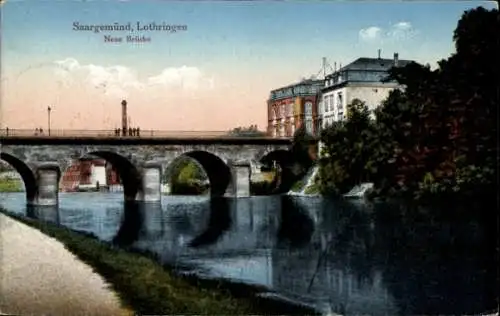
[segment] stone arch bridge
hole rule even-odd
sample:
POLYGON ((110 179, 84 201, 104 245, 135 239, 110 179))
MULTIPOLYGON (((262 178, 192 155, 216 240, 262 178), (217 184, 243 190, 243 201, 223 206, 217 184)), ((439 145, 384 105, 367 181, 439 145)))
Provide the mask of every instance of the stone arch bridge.
POLYGON ((195 160, 205 171, 210 182, 212 196, 230 194, 236 196, 250 196, 250 179, 252 168, 260 163, 269 164, 275 162, 283 166, 288 163, 291 158, 289 150, 292 141, 288 139, 258 138, 146 138, 142 138, 52 137, 0 137, 0 158, 16 169, 25 183, 27 203, 34 205, 58 205, 59 181, 62 173, 76 160, 91 155, 104 159, 115 167, 119 174, 124 188, 124 197, 126 201, 136 201, 157 202, 161 200, 161 174, 181 156, 187 156, 195 160))

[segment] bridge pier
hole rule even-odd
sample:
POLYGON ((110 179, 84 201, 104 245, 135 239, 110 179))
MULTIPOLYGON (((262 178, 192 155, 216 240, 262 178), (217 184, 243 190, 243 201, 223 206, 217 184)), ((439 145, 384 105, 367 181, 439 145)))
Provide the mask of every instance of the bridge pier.
POLYGON ((28 204, 40 206, 57 206, 59 201, 59 187, 60 171, 58 163, 47 162, 40 165, 36 168, 35 172, 36 186, 37 190, 33 200, 28 202, 28 204))
POLYGON ((143 165, 142 172, 142 191, 138 200, 145 202, 161 202, 161 164, 156 162, 147 162, 143 165))
POLYGON ((251 163, 247 161, 235 161, 231 162, 230 166, 232 174, 231 190, 233 192, 229 193, 235 197, 249 197, 250 195, 251 167, 251 163))

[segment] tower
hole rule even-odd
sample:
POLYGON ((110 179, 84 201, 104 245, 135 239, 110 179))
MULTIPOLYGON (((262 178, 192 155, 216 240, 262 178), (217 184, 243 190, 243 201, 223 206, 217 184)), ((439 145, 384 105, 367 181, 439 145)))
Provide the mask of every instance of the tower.
POLYGON ((124 100, 121 102, 122 108, 122 135, 125 136, 127 132, 128 128, 128 124, 127 109, 127 104, 126 100, 124 100))

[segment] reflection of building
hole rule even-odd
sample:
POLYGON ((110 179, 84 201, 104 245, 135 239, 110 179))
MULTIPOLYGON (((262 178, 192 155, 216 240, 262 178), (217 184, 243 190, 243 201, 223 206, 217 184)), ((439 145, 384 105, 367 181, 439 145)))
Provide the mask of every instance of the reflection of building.
POLYGON ((344 315, 398 315, 397 309, 394 300, 383 283, 382 273, 376 270, 368 271, 362 277, 359 271, 355 271, 344 255, 332 254, 324 256, 324 252, 319 249, 304 248, 289 252, 277 249, 273 250, 272 261, 273 280, 272 282, 274 290, 296 300, 344 315))
POLYGON ((345 119, 347 114, 346 106, 355 99, 359 99, 365 102, 371 112, 380 105, 388 96, 390 91, 400 86, 395 82, 381 82, 388 74, 388 70, 394 66, 403 66, 412 61, 406 60, 399 60, 397 52, 392 59, 375 58, 359 58, 331 74, 326 76, 323 85, 321 100, 318 108, 321 118, 322 129, 336 121, 341 121, 345 119))
POLYGON ((107 161, 100 159, 81 159, 70 166, 64 173, 61 180, 61 191, 73 191, 91 189, 98 189, 98 187, 105 187, 109 185, 120 184, 117 171, 110 165, 105 162, 107 161))
POLYGON ((323 80, 304 80, 304 81, 288 86, 271 91, 268 103, 268 135, 275 137, 292 137, 296 129, 304 125, 307 131, 311 134, 316 132, 315 128, 317 117, 317 106, 318 92, 323 84, 323 80))

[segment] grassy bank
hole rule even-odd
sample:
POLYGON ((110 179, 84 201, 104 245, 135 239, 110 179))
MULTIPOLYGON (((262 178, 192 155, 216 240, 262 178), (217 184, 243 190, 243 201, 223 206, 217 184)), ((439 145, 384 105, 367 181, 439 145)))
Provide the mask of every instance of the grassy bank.
POLYGON ((20 180, 10 179, 0 179, 0 192, 21 192, 23 191, 23 187, 21 182, 20 180))
POLYGON ((165 267, 158 264, 153 255, 120 249, 109 244, 99 241, 95 237, 48 223, 19 217, 1 210, 1 212, 42 232, 60 241, 74 254, 81 260, 89 265, 108 282, 120 298, 124 306, 140 314, 240 314, 301 314, 313 314, 311 310, 263 298, 255 297, 260 289, 256 287, 216 280, 208 280, 200 279, 194 276, 180 276, 173 273, 171 267, 165 267))

